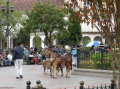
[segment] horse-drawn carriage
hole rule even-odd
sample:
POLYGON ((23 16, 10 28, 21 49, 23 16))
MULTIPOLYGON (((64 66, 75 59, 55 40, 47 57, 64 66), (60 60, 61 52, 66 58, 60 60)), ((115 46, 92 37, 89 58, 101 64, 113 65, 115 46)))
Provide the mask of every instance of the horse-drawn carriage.
POLYGON ((67 52, 62 55, 60 55, 57 53, 53 51, 49 48, 45 48, 42 53, 46 56, 46 60, 41 62, 41 64, 42 64, 44 69, 44 73, 47 72, 45 71, 50 69, 50 71, 52 78, 57 78, 58 69, 59 70, 61 70, 62 75, 60 76, 63 76, 63 69, 65 65, 66 69, 66 77, 70 77, 71 75, 70 70, 71 72, 72 66, 72 62, 71 53, 67 51, 67 52))

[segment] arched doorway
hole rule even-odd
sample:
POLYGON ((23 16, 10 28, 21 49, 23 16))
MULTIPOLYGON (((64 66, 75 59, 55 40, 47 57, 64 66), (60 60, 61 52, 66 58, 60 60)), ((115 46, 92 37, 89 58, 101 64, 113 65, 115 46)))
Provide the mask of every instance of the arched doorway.
POLYGON ((33 47, 35 47, 39 50, 41 47, 41 38, 39 36, 35 36, 33 39, 33 47))
POLYGON ((86 36, 85 35, 82 39, 82 42, 83 46, 87 46, 85 45, 91 41, 90 37, 86 36))
POLYGON ((102 42, 102 38, 100 36, 96 36, 94 39, 94 41, 98 41, 102 42))

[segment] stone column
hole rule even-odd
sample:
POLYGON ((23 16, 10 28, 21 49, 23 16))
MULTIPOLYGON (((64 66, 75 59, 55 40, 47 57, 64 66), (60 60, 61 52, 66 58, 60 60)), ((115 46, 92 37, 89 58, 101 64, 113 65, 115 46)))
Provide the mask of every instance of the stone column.
POLYGON ((14 38, 10 37, 10 47, 12 50, 13 46, 13 39, 14 38))
POLYGON ((30 48, 33 47, 33 40, 34 36, 32 34, 30 37, 30 48))
POLYGON ((90 37, 92 43, 94 41, 94 37, 90 37))
POLYGON ((43 35, 44 36, 40 36, 41 40, 41 47, 44 48, 45 47, 44 40, 45 40, 45 36, 43 35))

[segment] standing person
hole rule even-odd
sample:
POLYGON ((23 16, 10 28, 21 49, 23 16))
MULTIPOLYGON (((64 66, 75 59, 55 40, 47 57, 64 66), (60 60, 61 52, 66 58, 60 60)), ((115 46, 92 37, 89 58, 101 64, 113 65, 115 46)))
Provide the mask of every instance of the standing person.
POLYGON ((94 53, 95 51, 94 45, 92 45, 91 49, 91 53, 94 53))
POLYGON ((77 65, 77 49, 75 45, 74 44, 71 50, 72 60, 72 65, 75 66, 77 65))
POLYGON ((24 51, 23 47, 19 46, 21 45, 18 41, 17 46, 13 51, 13 58, 15 66, 16 74, 16 79, 23 78, 22 68, 23 62, 24 51))

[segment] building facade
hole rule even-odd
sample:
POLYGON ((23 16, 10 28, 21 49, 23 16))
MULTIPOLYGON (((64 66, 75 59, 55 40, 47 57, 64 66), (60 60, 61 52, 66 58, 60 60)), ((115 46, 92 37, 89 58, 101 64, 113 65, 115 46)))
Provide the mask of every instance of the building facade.
MULTIPOLYGON (((82 31, 82 36, 83 36, 82 40, 82 44, 85 44, 91 41, 100 41, 104 43, 105 43, 105 40, 98 30, 96 28, 92 28, 91 24, 87 25, 86 23, 82 23, 81 25, 82 31)), ((19 10, 25 11, 27 10, 31 10, 36 3, 41 2, 46 0, 12 0, 11 4, 12 3, 14 4, 16 9, 19 10)), ((45 47, 44 40, 45 40, 45 36, 44 33, 40 33, 40 32, 36 34, 36 35, 32 33, 31 35, 30 33, 30 40, 29 47, 35 47, 35 37, 37 36, 39 39, 40 45, 43 49, 45 47)), ((61 4, 61 2, 60 2, 61 0, 53 0, 53 2, 56 6, 63 7, 61 4)), ((10 43, 10 47, 13 48, 14 46, 14 42, 15 38, 11 36, 10 39, 11 40, 10 43)), ((85 5, 87 5, 82 1, 81 3, 81 0, 78 0, 79 6, 82 7, 85 5)), ((56 41, 54 41, 54 44, 56 44, 56 41)), ((0 45, 0 46, 2 49, 2 45, 0 45)), ((70 1, 68 0, 65 2, 70 1)), ((2 44, 2 41, 1 42, 2 44)))

